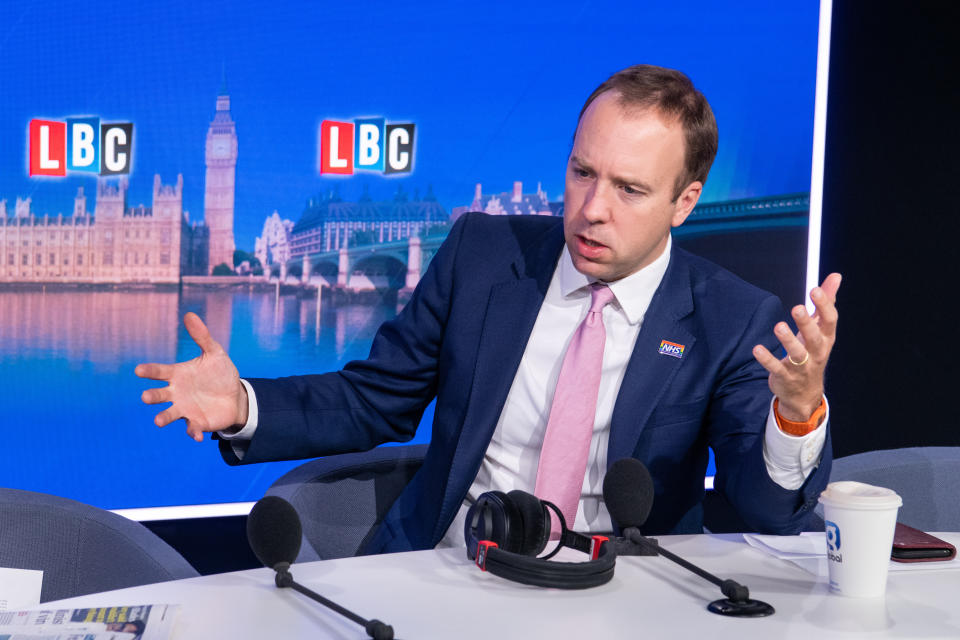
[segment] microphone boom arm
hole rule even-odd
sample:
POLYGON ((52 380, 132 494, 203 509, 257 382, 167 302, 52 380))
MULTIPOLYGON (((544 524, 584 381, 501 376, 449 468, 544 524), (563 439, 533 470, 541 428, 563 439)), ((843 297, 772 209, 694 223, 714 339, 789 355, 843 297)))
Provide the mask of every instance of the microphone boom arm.
POLYGON ((747 587, 731 579, 723 580, 683 559, 669 551, 661 547, 655 539, 646 538, 634 527, 629 527, 623 531, 624 537, 648 550, 652 551, 651 555, 658 554, 696 574, 719 587, 724 596, 734 602, 746 602, 749 598, 749 591, 747 587))
POLYGON ((276 572, 275 581, 276 586, 280 588, 290 588, 327 607, 365 628, 368 636, 376 640, 392 640, 394 636, 392 627, 376 619, 367 620, 304 586, 296 582, 289 570, 290 564, 285 562, 281 562, 273 567, 276 572))

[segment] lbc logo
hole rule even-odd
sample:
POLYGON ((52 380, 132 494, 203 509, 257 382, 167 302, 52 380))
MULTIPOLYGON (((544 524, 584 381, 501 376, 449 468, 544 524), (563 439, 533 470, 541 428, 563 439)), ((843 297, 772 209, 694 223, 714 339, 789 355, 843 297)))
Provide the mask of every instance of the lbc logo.
POLYGON ((415 125, 411 123, 387 124, 384 118, 364 118, 349 122, 325 120, 321 123, 318 149, 320 174, 352 174, 357 170, 381 172, 385 174, 410 173, 413 165, 415 125))
POLYGON ((29 122, 29 176, 65 176, 68 171, 107 175, 130 174, 132 159, 133 123, 101 123, 98 117, 77 117, 59 121, 34 119, 29 122))

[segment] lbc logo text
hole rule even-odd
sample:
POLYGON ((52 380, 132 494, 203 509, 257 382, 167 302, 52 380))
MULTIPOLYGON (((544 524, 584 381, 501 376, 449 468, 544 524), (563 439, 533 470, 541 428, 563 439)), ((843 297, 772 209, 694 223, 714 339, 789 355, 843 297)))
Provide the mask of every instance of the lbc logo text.
POLYGON ((101 123, 98 117, 77 117, 59 121, 33 119, 29 124, 29 176, 65 176, 68 171, 105 175, 130 174, 132 159, 133 123, 101 123))
POLYGON ((411 173, 413 168, 415 124, 411 123, 387 124, 384 118, 365 118, 348 122, 325 120, 321 123, 318 149, 320 174, 350 174, 356 171, 374 171, 386 174, 411 173))

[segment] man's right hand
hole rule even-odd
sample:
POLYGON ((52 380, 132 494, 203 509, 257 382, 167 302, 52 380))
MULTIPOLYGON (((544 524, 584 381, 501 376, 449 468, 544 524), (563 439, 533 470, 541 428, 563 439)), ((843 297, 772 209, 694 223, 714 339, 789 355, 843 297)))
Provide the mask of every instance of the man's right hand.
POLYGON ((160 428, 176 420, 182 418, 186 421, 188 434, 196 441, 202 441, 204 432, 219 431, 235 425, 245 425, 248 415, 248 402, 246 390, 240 381, 237 369, 221 345, 214 340, 200 317, 191 312, 184 315, 184 325, 191 337, 201 349, 202 353, 192 360, 173 364, 146 363, 137 365, 134 372, 139 377, 168 382, 167 386, 145 390, 140 398, 147 404, 173 403, 155 416, 155 422, 160 428))

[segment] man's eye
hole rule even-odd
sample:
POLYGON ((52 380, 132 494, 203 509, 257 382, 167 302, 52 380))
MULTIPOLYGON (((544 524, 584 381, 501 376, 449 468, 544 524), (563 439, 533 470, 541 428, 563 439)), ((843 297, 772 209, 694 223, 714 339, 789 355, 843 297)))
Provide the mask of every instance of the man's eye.
POLYGON ((629 195, 637 195, 641 193, 640 191, 628 185, 625 185, 622 187, 624 192, 625 193, 629 195))
POLYGON ((578 167, 573 167, 573 171, 576 176, 583 178, 589 177, 590 173, 586 170, 578 167))

